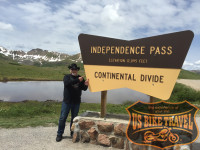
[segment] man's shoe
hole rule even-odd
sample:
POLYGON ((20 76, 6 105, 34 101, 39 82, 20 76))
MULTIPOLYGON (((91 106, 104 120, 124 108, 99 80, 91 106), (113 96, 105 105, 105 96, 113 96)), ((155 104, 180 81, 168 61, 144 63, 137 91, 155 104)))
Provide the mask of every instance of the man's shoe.
POLYGON ((58 142, 60 142, 62 139, 62 135, 57 135, 56 140, 58 142))
POLYGON ((71 138, 73 136, 74 132, 72 131, 70 132, 71 138))

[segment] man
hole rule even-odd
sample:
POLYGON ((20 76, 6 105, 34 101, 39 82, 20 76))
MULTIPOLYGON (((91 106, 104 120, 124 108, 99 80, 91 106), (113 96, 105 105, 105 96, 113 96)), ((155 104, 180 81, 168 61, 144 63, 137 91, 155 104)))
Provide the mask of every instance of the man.
MULTIPOLYGON (((65 75, 63 80, 64 84, 64 93, 61 111, 58 128, 56 140, 58 142, 62 140, 62 135, 64 132, 66 120, 71 109, 71 114, 70 131, 73 121, 73 120, 78 114, 81 101, 81 98, 82 90, 86 91, 88 87, 89 83, 89 82, 87 79, 85 82, 84 78, 77 74, 80 69, 80 67, 76 67, 78 66, 74 63, 67 67, 70 69, 70 74, 65 75)), ((73 135, 73 131, 70 132, 71 136, 73 135)))

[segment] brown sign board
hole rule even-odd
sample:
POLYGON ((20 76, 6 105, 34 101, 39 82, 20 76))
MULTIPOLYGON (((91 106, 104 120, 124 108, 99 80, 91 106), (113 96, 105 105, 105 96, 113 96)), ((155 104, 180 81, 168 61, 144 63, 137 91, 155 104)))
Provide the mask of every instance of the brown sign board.
POLYGON ((195 106, 186 101, 178 103, 171 103, 164 101, 159 102, 155 103, 146 103, 139 101, 125 109, 129 112, 129 124, 127 127, 126 135, 129 140, 133 143, 140 145, 152 146, 163 149, 177 145, 187 145, 193 143, 197 139, 199 135, 199 131, 196 122, 195 117, 199 109, 195 106))
POLYGON ((120 88, 128 88, 165 100, 167 100, 170 96, 177 79, 186 56, 192 41, 194 35, 192 31, 182 31, 173 33, 150 37, 134 40, 129 41, 98 36, 85 34, 80 34, 78 38, 85 70, 86 76, 90 81, 90 85, 89 88, 91 92, 95 92, 120 88))

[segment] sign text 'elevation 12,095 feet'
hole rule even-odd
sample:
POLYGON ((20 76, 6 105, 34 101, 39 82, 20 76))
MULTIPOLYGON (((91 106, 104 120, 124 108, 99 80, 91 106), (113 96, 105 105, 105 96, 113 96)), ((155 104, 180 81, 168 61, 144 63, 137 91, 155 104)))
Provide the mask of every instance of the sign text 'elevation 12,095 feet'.
POLYGON ((79 34, 79 42, 83 61, 85 70, 86 76, 90 81, 90 85, 89 87, 91 92, 94 92, 107 90, 121 88, 128 88, 165 100, 167 100, 170 96, 177 79, 186 56, 192 41, 194 35, 192 31, 182 31, 173 33, 150 37, 129 41, 98 36, 83 34, 79 34))

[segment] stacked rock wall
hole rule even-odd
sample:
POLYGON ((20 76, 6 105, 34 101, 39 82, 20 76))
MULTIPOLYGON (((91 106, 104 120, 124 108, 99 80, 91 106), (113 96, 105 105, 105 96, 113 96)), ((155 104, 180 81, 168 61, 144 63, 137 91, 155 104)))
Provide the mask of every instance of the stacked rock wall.
POLYGON ((126 134, 125 135, 127 124, 110 122, 98 120, 90 120, 83 118, 79 118, 81 119, 75 119, 72 128, 73 131, 74 129, 74 133, 72 141, 74 142, 78 142, 80 141, 84 143, 87 142, 87 143, 96 144, 104 146, 117 148, 122 149, 126 148, 125 147, 125 143, 127 143, 126 134))
MULTIPOLYGON (((132 150, 161 150, 158 148, 140 145, 137 145, 129 141, 126 137, 126 129, 128 125, 128 120, 126 121, 117 120, 113 121, 110 119, 105 120, 101 118, 85 117, 81 117, 79 116, 75 118, 72 126, 72 130, 74 131, 72 142, 76 143, 77 142, 88 143, 105 146, 107 147, 111 147, 119 149, 132 150)), ((182 150, 180 145, 176 147, 168 148, 162 150, 182 150)), ((186 150, 190 150, 190 146, 186 145, 187 146, 186 150)))

